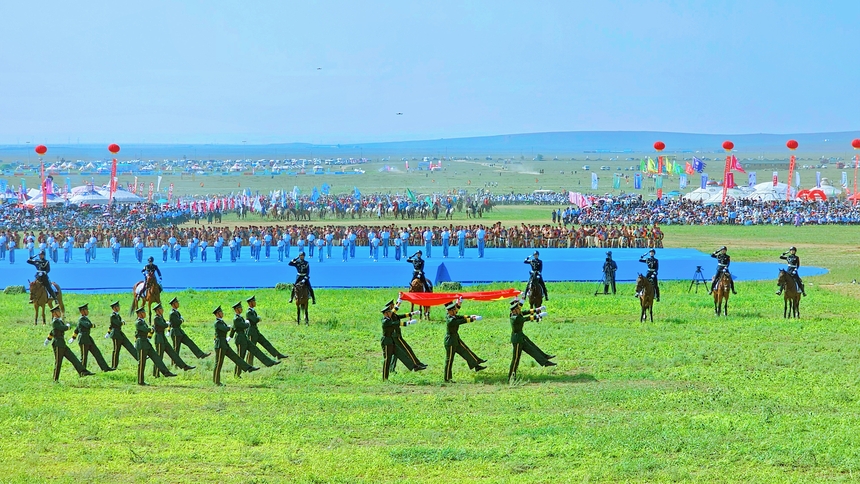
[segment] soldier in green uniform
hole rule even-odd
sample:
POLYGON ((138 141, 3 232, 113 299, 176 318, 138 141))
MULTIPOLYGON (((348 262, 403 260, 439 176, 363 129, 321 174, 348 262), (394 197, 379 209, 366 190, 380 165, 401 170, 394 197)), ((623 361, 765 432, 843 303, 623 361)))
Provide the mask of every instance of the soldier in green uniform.
POLYGON ((407 326, 416 322, 414 319, 401 321, 409 316, 397 315, 394 311, 394 303, 391 301, 380 310, 383 314, 382 323, 382 333, 381 344, 383 351, 384 362, 383 363, 382 375, 383 381, 387 381, 389 377, 389 373, 393 369, 396 362, 395 347, 395 328, 399 328, 402 326, 407 326))
MULTIPOLYGON (((230 331, 230 337, 235 337, 235 342, 237 349, 237 353, 240 359, 244 359, 247 352, 258 358, 265 366, 270 367, 281 362, 270 359, 258 347, 250 345, 247 335, 249 324, 241 314, 243 308, 241 302, 238 302, 232 306, 235 313, 232 327, 230 331)), ((240 377, 243 369, 243 366, 237 364, 234 373, 236 377, 240 377)))
POLYGON ((477 357, 459 337, 459 327, 463 324, 483 319, 474 315, 465 317, 457 314, 461 306, 456 302, 451 302, 445 305, 447 312, 446 325, 447 323, 446 333, 444 343, 446 350, 446 358, 444 374, 444 378, 445 382, 452 382, 452 368, 455 354, 459 354, 467 363, 470 369, 474 369, 477 372, 487 368, 480 365, 487 361, 477 357))
POLYGON ((106 337, 110 337, 113 342, 113 349, 111 367, 118 368, 119 356, 123 347, 138 361, 138 352, 124 333, 121 328, 125 323, 119 313, 120 307, 119 301, 116 301, 111 304, 112 313, 110 319, 109 331, 106 337))
MULTIPOLYGON (((163 307, 159 302, 153 309, 157 315, 153 321, 153 326, 155 341, 155 351, 162 360, 165 353, 169 356, 174 364, 185 371, 191 370, 195 368, 184 362, 168 341, 165 332, 169 325, 163 316, 164 311, 163 307)), ((154 365, 153 374, 156 378, 160 376, 160 371, 158 365, 154 365)))
POLYGON ((143 306, 137 309, 137 320, 135 325, 136 333, 136 338, 135 347, 138 353, 138 384, 143 386, 147 385, 145 381, 145 368, 147 358, 152 359, 153 363, 167 377, 175 377, 177 375, 169 371, 161 358, 152 346, 149 339, 152 334, 152 330, 146 322, 146 310, 143 306))
MULTIPOLYGON (((394 327, 394 351, 396 357, 392 361, 390 372, 394 372, 399 359, 406 367, 410 371, 421 371, 427 368, 427 365, 421 362, 417 357, 411 347, 402 336, 401 326, 399 325, 394 327)), ((386 305, 393 308, 392 312, 394 316, 400 319, 416 316, 420 314, 420 310, 411 312, 403 316, 397 314, 399 309, 401 300, 399 298, 396 304, 392 299, 386 305)))
POLYGON ((169 317, 169 321, 171 337, 173 341, 173 348, 178 355, 180 353, 181 345, 185 344, 198 359, 206 358, 212 354, 208 352, 204 353, 184 331, 180 326, 184 323, 184 319, 178 309, 180 304, 178 299, 175 296, 169 303, 172 308, 169 317))
POLYGON ((219 305, 212 313, 217 317, 214 324, 215 334, 214 347, 216 355, 215 358, 215 366, 213 376, 213 381, 215 385, 222 386, 220 379, 224 358, 225 356, 229 358, 238 366, 242 367, 242 371, 251 372, 259 370, 259 368, 250 365, 239 357, 228 344, 230 337, 227 335, 231 328, 223 321, 223 311, 219 305))
MULTIPOLYGON (((247 335, 251 346, 256 348, 258 344, 265 348, 274 358, 281 359, 288 357, 276 349, 258 329, 258 325, 261 320, 256 311, 256 303, 255 296, 252 296, 246 300, 248 304, 248 309, 246 313, 246 319, 249 324, 247 335)), ((247 362, 252 365, 254 361, 254 355, 251 351, 247 353, 247 362)))
POLYGON ((88 355, 92 353, 100 369, 104 372, 114 371, 115 368, 108 366, 99 348, 95 343, 91 335, 91 331, 95 326, 88 317, 89 312, 88 307, 88 303, 78 307, 81 316, 72 337, 69 341, 69 344, 77 339, 81 350, 81 363, 84 368, 87 368, 88 355))
POLYGON ((52 329, 49 334, 44 343, 46 347, 51 341, 55 359, 55 365, 53 375, 53 381, 58 382, 63 359, 64 358, 70 361, 80 376, 90 376, 95 374, 86 369, 67 346, 64 337, 65 331, 71 328, 60 317, 61 310, 58 305, 50 309, 53 318, 52 323, 52 329))
POLYGON ((522 351, 524 351, 535 359, 536 362, 542 366, 556 366, 556 363, 549 361, 556 356, 546 354, 529 339, 523 332, 523 326, 526 321, 539 321, 547 314, 544 306, 526 311, 522 311, 522 301, 516 298, 510 302, 510 319, 512 330, 511 339, 511 343, 513 347, 513 355, 508 378, 510 382, 515 379, 522 351))

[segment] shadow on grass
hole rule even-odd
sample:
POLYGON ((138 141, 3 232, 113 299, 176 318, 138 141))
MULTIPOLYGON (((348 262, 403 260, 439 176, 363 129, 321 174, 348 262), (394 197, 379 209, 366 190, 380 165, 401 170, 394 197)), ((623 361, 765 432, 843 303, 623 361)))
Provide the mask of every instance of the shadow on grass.
POLYGON ((580 383, 588 383, 597 382, 597 380, 593 375, 586 373, 567 374, 565 373, 554 373, 532 374, 525 376, 521 374, 515 381, 509 383, 507 377, 503 375, 496 375, 488 376, 484 378, 478 377, 477 382, 487 384, 509 384, 513 386, 523 385, 531 383, 569 383, 573 384, 580 383))

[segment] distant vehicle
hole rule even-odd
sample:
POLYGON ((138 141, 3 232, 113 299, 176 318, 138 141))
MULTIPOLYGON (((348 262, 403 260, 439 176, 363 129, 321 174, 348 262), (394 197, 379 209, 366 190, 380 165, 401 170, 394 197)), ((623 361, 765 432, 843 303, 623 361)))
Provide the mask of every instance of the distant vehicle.
POLYGON ((617 167, 617 171, 621 171, 623 169, 621 167, 617 167))
POLYGON ((582 169, 585 170, 590 170, 590 166, 588 165, 583 165, 582 169))
POLYGON ((601 165, 600 170, 607 171, 611 169, 609 166, 602 166, 601 165))
POLYGON ((555 194, 555 191, 551 190, 534 190, 533 194, 536 195, 551 195, 555 194))

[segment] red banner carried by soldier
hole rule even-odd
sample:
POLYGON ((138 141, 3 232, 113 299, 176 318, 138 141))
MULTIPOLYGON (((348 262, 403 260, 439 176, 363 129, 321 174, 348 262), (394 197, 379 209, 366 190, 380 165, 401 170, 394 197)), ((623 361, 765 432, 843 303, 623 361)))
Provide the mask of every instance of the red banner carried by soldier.
POLYGON ((475 292, 441 293, 427 293, 401 292, 400 297, 403 301, 407 301, 422 306, 435 306, 442 305, 461 298, 466 299, 480 301, 493 301, 511 298, 520 295, 521 291, 517 289, 512 288, 502 290, 475 292))

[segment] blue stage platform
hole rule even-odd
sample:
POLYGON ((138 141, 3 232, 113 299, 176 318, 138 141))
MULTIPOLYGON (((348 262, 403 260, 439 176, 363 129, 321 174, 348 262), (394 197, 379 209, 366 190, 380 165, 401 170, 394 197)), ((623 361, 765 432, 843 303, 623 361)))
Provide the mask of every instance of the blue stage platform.
MULTIPOLYGON (((198 289, 238 289, 271 288, 280 282, 294 282, 295 270, 284 262, 277 262, 277 251, 273 249, 271 258, 253 262, 248 247, 244 247, 241 258, 232 264, 228 257, 216 263, 210 247, 208 262, 189 262, 187 249, 183 251, 180 262, 161 262, 162 256, 160 249, 144 249, 144 260, 153 255, 162 272, 165 290, 198 289)), ((466 284, 500 282, 526 282, 530 267, 522 262, 534 249, 486 249, 484 258, 477 258, 477 249, 467 249, 465 258, 457 258, 455 249, 449 252, 449 258, 441 258, 441 249, 434 247, 432 257, 426 260, 425 272, 434 282, 455 281, 466 284)), ((315 288, 403 287, 409 283, 412 270, 411 264, 393 259, 393 250, 389 250, 389 258, 375 262, 369 258, 368 247, 356 247, 356 258, 343 263, 341 247, 334 247, 332 258, 320 263, 316 257, 307 257, 311 266, 311 278, 315 288)), ((97 259, 88 264, 83 261, 83 249, 74 249, 71 262, 52 263, 51 280, 58 283, 65 291, 130 292, 133 284, 142 279, 141 270, 144 264, 137 262, 132 249, 121 249, 119 264, 112 262, 109 249, 98 249, 97 259)), ((540 249, 541 258, 544 262, 544 277, 547 282, 568 281, 596 281, 602 278, 602 266, 605 256, 605 249, 540 249)), ((693 249, 657 249, 661 280, 691 280, 697 266, 702 266, 705 279, 710 280, 717 262, 708 255, 693 249)), ((12 285, 23 285, 35 275, 34 267, 25 262, 27 252, 17 249, 15 264, 9 264, 8 257, 0 263, 0 288, 12 285)), ((638 273, 645 273, 646 267, 637 260, 646 251, 642 249, 613 249, 613 259, 618 263, 617 282, 634 281, 638 273)), ((779 269, 786 265, 778 263, 733 262, 730 269, 736 280, 775 280, 779 269)), ((826 269, 803 266, 800 271, 802 277, 824 274, 826 269)), ((297 255, 295 246, 290 253, 293 258, 297 255)), ((410 252, 419 248, 410 246, 410 252)))

